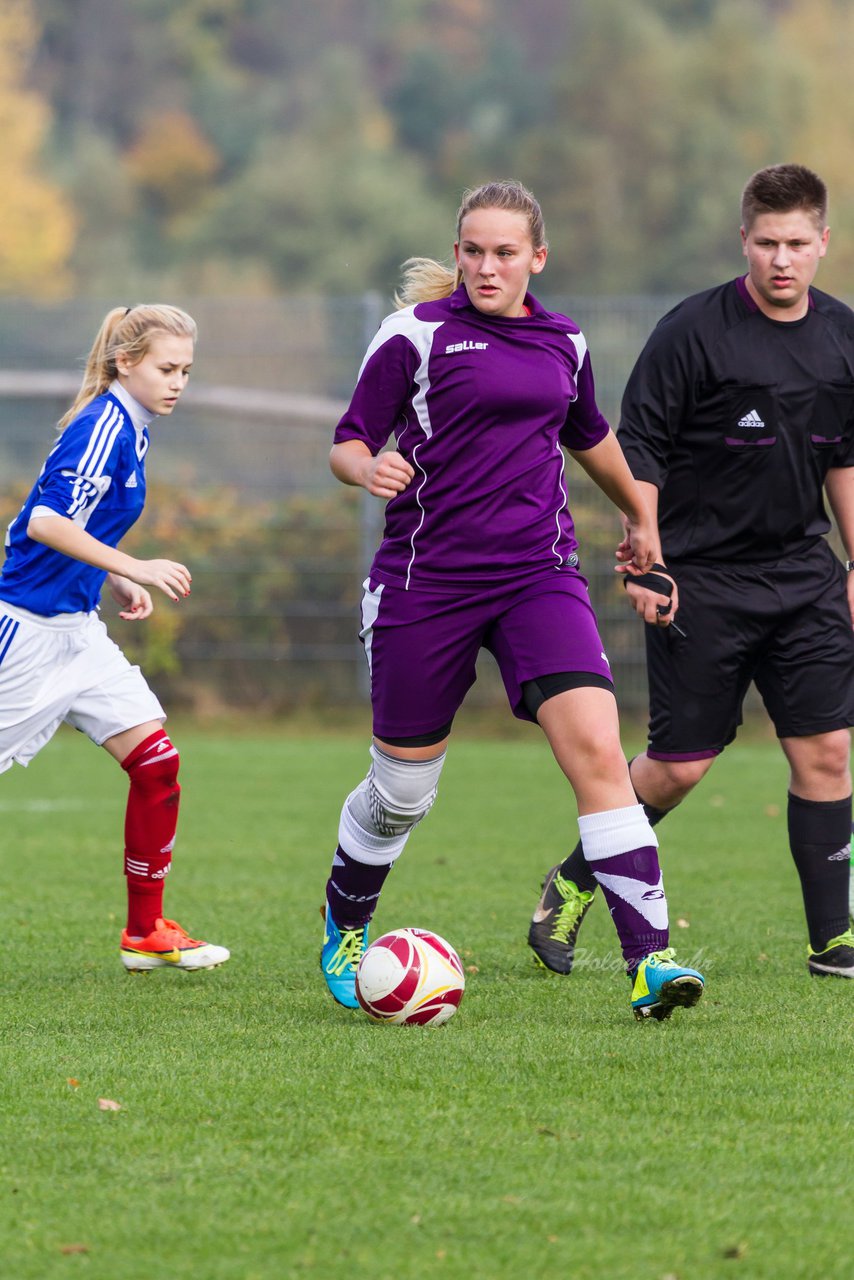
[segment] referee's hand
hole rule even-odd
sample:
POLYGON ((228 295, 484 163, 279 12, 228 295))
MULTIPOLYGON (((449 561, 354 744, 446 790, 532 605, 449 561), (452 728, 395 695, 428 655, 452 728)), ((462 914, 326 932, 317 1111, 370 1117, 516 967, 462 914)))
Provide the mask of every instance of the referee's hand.
MULTIPOLYGON (((624 583, 631 606, 646 624, 664 628, 672 626, 679 607, 678 587, 675 581, 663 566, 657 565, 650 574, 641 573, 632 565, 617 566, 617 571, 625 575, 624 583), (633 582, 633 578, 648 578, 650 577, 663 579, 670 587, 669 593, 663 589, 657 591, 653 585, 643 585, 633 582)), ((680 628, 673 628, 683 634, 680 628)))

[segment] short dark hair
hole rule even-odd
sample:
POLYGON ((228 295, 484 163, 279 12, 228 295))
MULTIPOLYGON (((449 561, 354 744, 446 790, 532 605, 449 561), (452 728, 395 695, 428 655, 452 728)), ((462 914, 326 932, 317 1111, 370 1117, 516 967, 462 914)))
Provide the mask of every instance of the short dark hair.
POLYGON ((780 164, 760 169, 750 178, 743 191, 741 203, 742 226, 749 231, 757 216, 768 212, 780 213, 803 209, 813 216, 818 227, 823 229, 826 224, 828 201, 826 185, 818 175, 804 166, 796 164, 780 164))

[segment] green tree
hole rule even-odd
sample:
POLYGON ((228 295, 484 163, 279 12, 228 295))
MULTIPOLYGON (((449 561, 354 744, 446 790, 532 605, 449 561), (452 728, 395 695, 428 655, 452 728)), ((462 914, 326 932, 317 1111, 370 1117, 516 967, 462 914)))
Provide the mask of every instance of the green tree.
POLYGON ((745 180, 756 167, 776 161, 792 132, 798 110, 800 84, 796 65, 785 53, 759 2, 726 0, 693 7, 692 21, 673 25, 661 0, 581 0, 567 58, 556 74, 552 105, 554 124, 529 135, 517 150, 519 171, 533 182, 546 204, 553 254, 548 280, 577 292, 670 292, 702 287, 732 272, 738 258, 738 199, 745 180))
POLYGON ((287 290, 319 288, 338 293, 353 293, 372 286, 390 292, 402 260, 414 254, 449 254, 453 237, 452 211, 430 194, 417 161, 394 150, 392 125, 372 91, 363 59, 355 49, 331 48, 313 65, 300 128, 291 135, 268 137, 261 142, 240 180, 223 189, 215 208, 191 242, 194 252, 227 257, 236 273, 253 263, 267 263, 277 286, 287 290))

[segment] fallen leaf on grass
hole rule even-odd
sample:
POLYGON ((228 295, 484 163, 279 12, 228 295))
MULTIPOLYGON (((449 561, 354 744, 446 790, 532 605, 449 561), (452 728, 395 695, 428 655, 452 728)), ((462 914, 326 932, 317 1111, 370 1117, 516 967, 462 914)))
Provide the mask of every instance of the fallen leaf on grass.
POLYGON ((120 1103, 114 1100, 105 1098, 98 1098, 98 1106, 101 1111, 119 1111, 122 1109, 120 1103))
POLYGON ((73 1243, 69 1244, 61 1245, 59 1250, 61 1254, 65 1255, 82 1254, 87 1254, 90 1248, 89 1245, 82 1243, 73 1243))
POLYGON ((479 967, 473 964, 467 966, 465 971, 470 974, 477 974, 479 971, 479 967))
POLYGON ((690 923, 687 919, 683 917, 678 917, 676 923, 679 928, 686 929, 690 927, 690 923))
POLYGON ((71 1089, 78 1089, 80 1081, 75 1078, 67 1078, 67 1083, 71 1089))

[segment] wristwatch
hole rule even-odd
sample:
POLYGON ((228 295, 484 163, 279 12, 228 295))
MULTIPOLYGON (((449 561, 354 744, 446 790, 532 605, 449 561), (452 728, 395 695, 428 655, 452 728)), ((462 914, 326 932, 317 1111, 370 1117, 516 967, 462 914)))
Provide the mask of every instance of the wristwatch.
POLYGON ((854 568, 854 559, 849 559, 845 561, 846 571, 851 572, 854 568))

